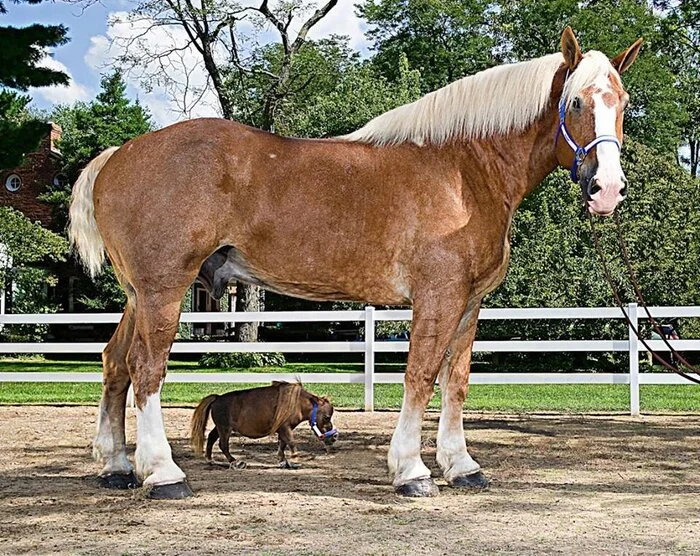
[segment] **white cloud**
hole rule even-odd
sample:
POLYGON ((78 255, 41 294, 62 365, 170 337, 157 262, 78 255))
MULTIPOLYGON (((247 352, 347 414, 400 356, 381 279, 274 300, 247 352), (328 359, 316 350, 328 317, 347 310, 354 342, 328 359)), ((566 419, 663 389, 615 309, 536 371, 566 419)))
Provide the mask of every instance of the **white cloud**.
POLYGON ((107 36, 100 35, 91 37, 91 45, 84 58, 85 63, 96 71, 104 73, 119 65, 121 58, 127 55, 141 57, 142 63, 134 65, 124 76, 129 90, 151 113, 158 124, 164 126, 185 119, 218 115, 216 96, 209 83, 199 54, 193 46, 187 47, 187 35, 183 29, 173 26, 154 26, 152 20, 147 18, 130 19, 127 12, 110 13, 107 36), (163 57, 157 54, 169 51, 170 55, 163 57))
POLYGON ((318 39, 332 34, 350 36, 350 47, 363 52, 367 51, 368 43, 364 35, 364 31, 366 26, 365 22, 357 17, 355 13, 354 1, 348 0, 341 0, 329 13, 326 17, 313 27, 309 34, 309 38, 318 39))
POLYGON ((32 96, 39 96, 53 104, 73 104, 74 102, 87 100, 90 96, 88 89, 75 81, 67 67, 62 63, 48 55, 40 61, 39 66, 62 72, 69 76, 70 82, 67 86, 57 85, 46 87, 34 88, 29 91, 32 96))
MULTIPOLYGON (((136 55, 146 62, 133 67, 125 76, 131 94, 150 110, 157 123, 162 126, 189 118, 221 115, 218 100, 208 78, 199 53, 193 46, 187 47, 188 37, 185 31, 177 26, 154 26, 152 20, 146 17, 130 18, 128 12, 110 13, 106 36, 99 35, 91 37, 91 45, 84 58, 87 65, 100 73, 108 71, 126 55, 136 55), (166 58, 158 58, 155 54, 172 51, 166 58)), ((361 50, 366 48, 361 21, 354 15, 353 1, 341 0, 337 6, 320 22, 312 30, 309 36, 316 39, 333 34, 350 36, 352 47, 361 50)), ((271 29, 260 34, 259 40, 277 40, 271 29)), ((241 5, 259 5, 259 0, 245 0, 241 5)))

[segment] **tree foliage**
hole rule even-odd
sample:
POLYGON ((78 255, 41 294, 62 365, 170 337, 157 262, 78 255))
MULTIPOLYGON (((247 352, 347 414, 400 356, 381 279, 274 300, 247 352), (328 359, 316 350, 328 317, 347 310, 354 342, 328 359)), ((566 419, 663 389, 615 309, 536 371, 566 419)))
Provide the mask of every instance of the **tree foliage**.
POLYGON ((12 168, 20 165, 25 154, 38 146, 41 140, 47 134, 47 123, 32 117, 27 109, 28 104, 32 101, 30 97, 13 91, 0 89, 0 168, 12 168))
POLYGON ((358 12, 370 25, 367 36, 376 52, 373 61, 386 77, 392 81, 399 79, 400 60, 402 56, 406 56, 409 66, 420 71, 423 92, 431 91, 466 75, 478 72, 497 63, 492 52, 495 46, 494 37, 491 31, 491 2, 483 0, 368 0, 358 5, 358 12))
POLYGON ((108 147, 121 145, 131 139, 150 131, 153 127, 150 114, 138 101, 133 102, 126 96, 126 85, 120 72, 116 71, 102 77, 100 91, 94 100, 88 103, 77 103, 72 106, 59 106, 53 112, 52 117, 62 128, 62 135, 59 147, 63 156, 64 168, 72 182, 83 167, 93 158, 108 147))
MULTIPOLYGON (((10 168, 20 165, 25 154, 35 149, 47 131, 45 123, 29 116, 25 110, 30 98, 6 89, 25 91, 30 87, 38 87, 68 83, 68 75, 39 65, 48 48, 59 46, 67 42, 67 30, 63 25, 51 26, 35 24, 27 27, 0 26, 0 168, 10 168)), ((0 14, 7 13, 4 3, 0 2, 0 14)), ((23 0, 34 5, 41 0, 23 0)))
MULTIPOLYGON (((45 263, 64 261, 67 251, 67 241, 62 237, 42 227, 40 223, 32 222, 19 212, 9 207, 0 207, 0 295, 5 295, 5 290, 9 284, 15 285, 7 293, 13 311, 25 313, 54 312, 58 307, 50 299, 49 288, 56 285, 56 277, 45 263)), ((45 325, 5 326, 2 331, 2 335, 11 341, 41 340, 46 330, 45 325)))
MULTIPOLYGON (((300 50, 290 74, 290 80, 299 85, 294 93, 286 96, 279 104, 272 122, 275 131, 281 135, 304 137, 324 137, 341 135, 359 128, 372 118, 397 106, 416 100, 420 95, 419 72, 409 69, 405 56, 400 57, 396 80, 390 80, 378 73, 372 64, 364 60, 348 46, 348 38, 334 36, 320 41, 307 41, 300 50)), ((261 114, 265 100, 263 71, 256 71, 240 86, 231 92, 235 105, 241 107, 238 119, 252 125, 257 124, 256 114, 261 114)), ((277 71, 282 55, 281 49, 275 44, 257 50, 255 67, 270 72, 277 71)))

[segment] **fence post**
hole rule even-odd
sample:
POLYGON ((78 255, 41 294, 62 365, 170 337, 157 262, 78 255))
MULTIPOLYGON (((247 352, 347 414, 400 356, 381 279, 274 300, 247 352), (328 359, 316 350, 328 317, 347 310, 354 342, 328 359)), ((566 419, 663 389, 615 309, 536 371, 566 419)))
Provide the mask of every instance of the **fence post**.
MULTIPOLYGON (((633 329, 632 325, 628 325, 629 347, 629 365, 630 393, 630 412, 631 416, 636 417, 640 416, 640 400, 639 377, 639 346, 638 338, 633 329)), ((629 303, 628 308, 628 315, 631 322, 639 332, 638 313, 638 307, 636 303, 629 303)))
POLYGON ((373 305, 365 307, 365 339, 364 378, 365 382, 364 397, 365 402, 364 407, 365 411, 372 412, 374 409, 374 376, 375 356, 374 352, 375 332, 375 318, 373 305))
POLYGON ((127 394, 127 399, 126 401, 127 407, 134 408, 136 407, 135 401, 135 397, 133 387, 133 383, 131 386, 130 384, 127 394))
MULTIPOLYGON (((6 307, 6 297, 5 286, 4 284, 0 284, 0 316, 1 316, 5 315, 6 307)), ((4 327, 4 323, 0 323, 0 331, 2 331, 4 327)))

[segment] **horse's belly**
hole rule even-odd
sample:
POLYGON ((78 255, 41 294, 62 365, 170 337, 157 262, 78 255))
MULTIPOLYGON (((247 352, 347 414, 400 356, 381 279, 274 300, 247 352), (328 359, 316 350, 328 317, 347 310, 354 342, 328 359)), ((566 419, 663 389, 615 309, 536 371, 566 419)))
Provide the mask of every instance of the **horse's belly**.
MULTIPOLYGON (((281 260, 277 263, 266 261, 264 256, 251 258, 245 257, 236 247, 227 247, 218 251, 203 263, 200 277, 215 298, 221 297, 228 283, 235 280, 259 286, 275 292, 319 301, 336 300, 360 301, 381 304, 410 304, 409 290, 402 273, 395 266, 387 272, 386 268, 374 272, 360 263, 346 265, 346 269, 334 272, 330 262, 324 263, 317 261, 312 264, 299 264, 295 269, 290 267, 289 260, 281 260), (221 257, 225 251, 226 258, 221 257)), ((290 251, 289 257, 295 257, 290 251)))

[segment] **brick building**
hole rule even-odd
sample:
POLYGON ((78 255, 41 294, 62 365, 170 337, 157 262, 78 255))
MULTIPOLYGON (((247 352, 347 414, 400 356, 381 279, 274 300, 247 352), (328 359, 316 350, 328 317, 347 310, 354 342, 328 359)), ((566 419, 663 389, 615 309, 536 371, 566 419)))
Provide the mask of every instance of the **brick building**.
POLYGON ((17 168, 0 170, 0 206, 10 206, 16 209, 33 221, 39 221, 45 226, 49 226, 51 219, 51 207, 37 198, 40 194, 46 192, 51 185, 57 186, 67 184, 67 177, 60 172, 61 164, 61 154, 57 146, 61 136, 61 127, 50 122, 47 126, 47 134, 37 150, 27 155, 23 165, 17 168))

